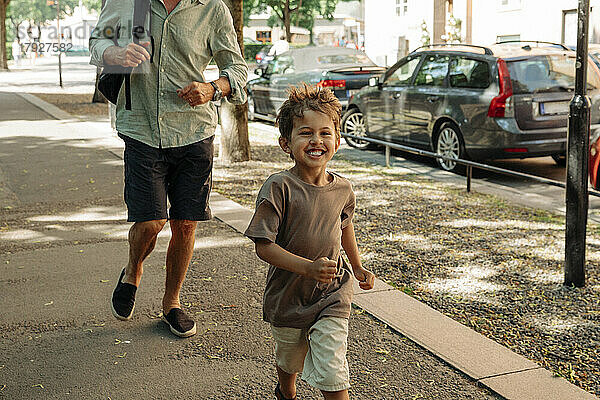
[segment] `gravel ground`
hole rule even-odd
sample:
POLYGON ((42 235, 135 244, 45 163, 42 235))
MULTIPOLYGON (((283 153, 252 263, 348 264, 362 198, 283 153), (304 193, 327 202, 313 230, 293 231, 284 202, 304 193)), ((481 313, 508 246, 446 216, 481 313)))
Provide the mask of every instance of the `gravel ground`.
MULTIPOLYGON (((337 156, 330 164, 331 169, 350 179, 357 195, 356 232, 364 264, 383 280, 465 325, 530 359, 592 393, 600 394, 600 310, 599 291, 600 231, 597 226, 588 226, 587 272, 588 284, 583 290, 563 287, 564 218, 545 211, 513 206, 494 197, 473 193, 398 170, 388 170, 370 165, 344 160, 337 156)), ((292 166, 291 161, 277 146, 266 143, 261 134, 251 130, 252 161, 231 165, 217 165, 214 175, 215 190, 244 205, 253 208, 255 197, 263 181, 272 173, 292 166)))
MULTIPOLYGON (((600 396, 600 283, 598 278, 600 266, 600 227, 588 224, 587 273, 587 287, 580 289, 563 287, 564 231, 564 217, 541 210, 518 207, 494 197, 465 191, 443 183, 426 179, 399 169, 387 169, 336 157, 330 164, 331 169, 350 179, 357 195, 355 226, 363 263, 385 281, 454 319, 537 363, 592 393, 600 396)), ((230 165, 216 164, 214 174, 215 190, 252 209, 258 189, 270 174, 292 166, 291 161, 278 147, 273 137, 251 127, 252 161, 230 165)), ((77 97, 38 96, 71 113, 69 103, 77 102, 77 97)))

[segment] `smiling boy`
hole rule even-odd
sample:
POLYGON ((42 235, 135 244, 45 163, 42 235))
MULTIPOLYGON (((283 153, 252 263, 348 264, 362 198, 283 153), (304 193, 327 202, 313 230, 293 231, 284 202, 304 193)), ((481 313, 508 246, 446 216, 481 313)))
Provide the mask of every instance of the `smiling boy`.
POLYGON ((302 379, 320 390, 326 399, 349 399, 349 372, 346 358, 348 327, 352 296, 352 274, 357 278, 362 289, 367 290, 373 287, 375 275, 361 266, 352 220, 355 206, 355 198, 350 182, 337 174, 327 171, 326 166, 340 147, 340 127, 341 105, 330 90, 304 85, 290 88, 288 100, 282 105, 277 118, 280 134, 279 145, 294 161, 293 168, 272 175, 264 183, 258 195, 255 213, 245 234, 254 241, 257 255, 270 264, 263 301, 263 319, 270 323, 276 346, 276 367, 279 381, 275 390, 277 399, 296 399, 296 375, 302 371, 302 379), (340 254, 343 248, 350 262, 351 268, 340 254))

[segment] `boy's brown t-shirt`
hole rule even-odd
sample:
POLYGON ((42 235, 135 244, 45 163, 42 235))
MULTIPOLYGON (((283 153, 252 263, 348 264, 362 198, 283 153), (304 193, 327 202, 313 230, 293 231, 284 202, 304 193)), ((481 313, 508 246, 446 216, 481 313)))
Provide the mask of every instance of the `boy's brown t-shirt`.
POLYGON ((251 240, 265 239, 275 243, 293 254, 312 260, 324 257, 337 261, 338 272, 332 283, 326 284, 270 265, 263 301, 263 319, 278 327, 307 328, 322 317, 329 316, 349 318, 352 298, 351 270, 341 255, 341 232, 352 220, 355 207, 355 198, 350 182, 337 174, 331 173, 333 180, 324 186, 316 186, 305 182, 287 170, 272 175, 266 180, 258 194, 255 213, 245 233, 251 240))

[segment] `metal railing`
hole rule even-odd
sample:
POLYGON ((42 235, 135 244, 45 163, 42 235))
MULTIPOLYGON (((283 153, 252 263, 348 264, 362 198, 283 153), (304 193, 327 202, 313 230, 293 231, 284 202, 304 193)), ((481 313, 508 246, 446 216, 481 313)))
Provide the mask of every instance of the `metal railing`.
MULTIPOLYGON (((566 183, 534 175, 505 169, 468 160, 452 158, 428 151, 368 137, 361 137, 348 134, 342 132, 342 136, 357 140, 366 141, 371 143, 380 145, 385 147, 386 166, 390 167, 390 149, 394 149, 399 150, 413 154, 454 162, 466 166, 466 180, 467 192, 471 192, 472 170, 475 168, 498 173, 510 176, 518 177, 557 187, 566 188, 566 183)), ((593 196, 600 197, 600 192, 589 188, 588 194, 593 196)))

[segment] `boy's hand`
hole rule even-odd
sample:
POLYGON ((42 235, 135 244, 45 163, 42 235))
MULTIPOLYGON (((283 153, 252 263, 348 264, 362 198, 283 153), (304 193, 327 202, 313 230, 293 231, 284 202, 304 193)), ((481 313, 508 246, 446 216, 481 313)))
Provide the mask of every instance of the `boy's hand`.
POLYGON ((337 269, 337 262, 324 257, 318 259, 311 262, 308 267, 307 273, 307 277, 314 279, 320 282, 326 283, 330 283, 335 276, 337 269))
POLYGON ((366 290, 371 290, 374 286, 375 275, 371 272, 361 267, 353 270, 354 274, 357 280, 359 280, 359 285, 361 289, 366 290))

